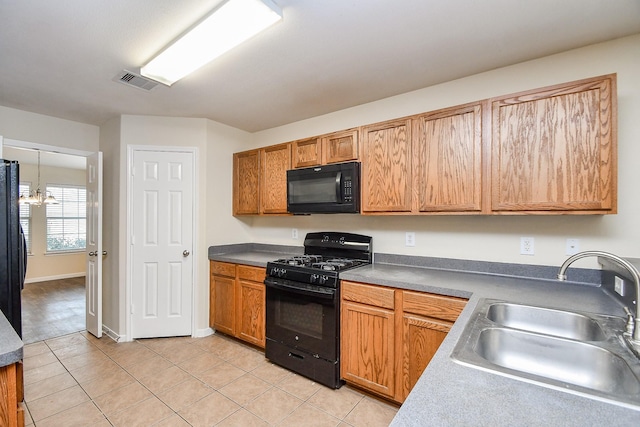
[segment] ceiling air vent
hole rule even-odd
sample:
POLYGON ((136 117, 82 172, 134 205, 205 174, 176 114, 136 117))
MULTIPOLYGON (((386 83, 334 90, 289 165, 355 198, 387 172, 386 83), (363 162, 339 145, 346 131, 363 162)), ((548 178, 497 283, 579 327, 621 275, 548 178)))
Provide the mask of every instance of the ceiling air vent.
POLYGON ((133 87, 147 91, 153 90, 159 83, 156 81, 147 78, 135 73, 126 70, 122 70, 113 80, 133 87))

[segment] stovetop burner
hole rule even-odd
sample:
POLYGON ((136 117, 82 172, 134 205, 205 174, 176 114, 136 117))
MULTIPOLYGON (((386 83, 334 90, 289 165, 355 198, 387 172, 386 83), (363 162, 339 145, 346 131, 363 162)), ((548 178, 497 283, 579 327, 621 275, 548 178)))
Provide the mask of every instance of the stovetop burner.
POLYGON ((303 255, 301 256, 296 256, 289 258, 279 259, 272 262, 276 264, 281 264, 289 266, 297 266, 330 271, 339 271, 367 263, 364 261, 345 258, 325 257, 318 255, 303 255))
POLYGON ((305 254, 280 259, 267 263, 267 272, 268 280, 283 279, 290 285, 294 282, 331 287, 337 287, 339 283, 338 272, 372 263, 371 237, 347 233, 324 232, 322 233, 308 233, 305 239, 305 254))

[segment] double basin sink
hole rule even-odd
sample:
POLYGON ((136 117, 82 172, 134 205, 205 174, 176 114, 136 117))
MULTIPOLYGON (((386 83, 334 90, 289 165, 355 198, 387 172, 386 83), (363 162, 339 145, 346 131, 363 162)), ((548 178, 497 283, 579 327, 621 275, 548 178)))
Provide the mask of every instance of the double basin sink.
POLYGON ((565 311, 548 308, 510 303, 496 300, 483 299, 479 303, 451 356, 455 361, 472 367, 553 388, 635 408, 640 407, 640 362, 626 345, 621 335, 625 327, 625 319, 611 316, 565 311))

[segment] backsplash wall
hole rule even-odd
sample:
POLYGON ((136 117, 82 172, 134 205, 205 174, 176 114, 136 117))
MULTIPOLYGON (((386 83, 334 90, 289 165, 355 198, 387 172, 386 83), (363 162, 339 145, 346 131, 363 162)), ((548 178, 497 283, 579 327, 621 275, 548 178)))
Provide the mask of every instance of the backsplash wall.
MULTIPOLYGON (((636 125, 640 113, 640 81, 636 78, 640 65, 640 34, 563 53, 484 73, 254 134, 253 147, 259 147, 293 140, 319 134, 515 92, 610 73, 618 73, 618 215, 593 216, 412 216, 313 215, 309 216, 235 218, 248 230, 253 242, 292 245, 301 245, 306 232, 325 230, 349 231, 374 236, 374 251, 412 255, 540 265, 560 265, 566 257, 566 238, 579 239, 580 250, 595 249, 609 251, 625 257, 640 257, 640 231, 636 213, 640 211, 640 199, 636 196, 640 173, 636 160, 640 155, 640 128, 636 125), (520 237, 534 237, 535 255, 520 255, 520 237), (406 247, 405 232, 415 232, 415 247, 406 247), (298 240, 292 239, 292 228, 298 228, 298 240)), ((595 259, 579 260, 578 267, 599 268, 595 259)))

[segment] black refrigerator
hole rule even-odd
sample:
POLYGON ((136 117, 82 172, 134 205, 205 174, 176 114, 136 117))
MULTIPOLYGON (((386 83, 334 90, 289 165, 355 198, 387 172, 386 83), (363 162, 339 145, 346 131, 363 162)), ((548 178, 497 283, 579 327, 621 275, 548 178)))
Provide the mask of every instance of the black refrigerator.
POLYGON ((19 336, 22 337, 21 300, 21 291, 23 287, 26 270, 26 257, 27 253, 25 241, 20 224, 19 201, 19 162, 0 159, 0 308, 19 336))

